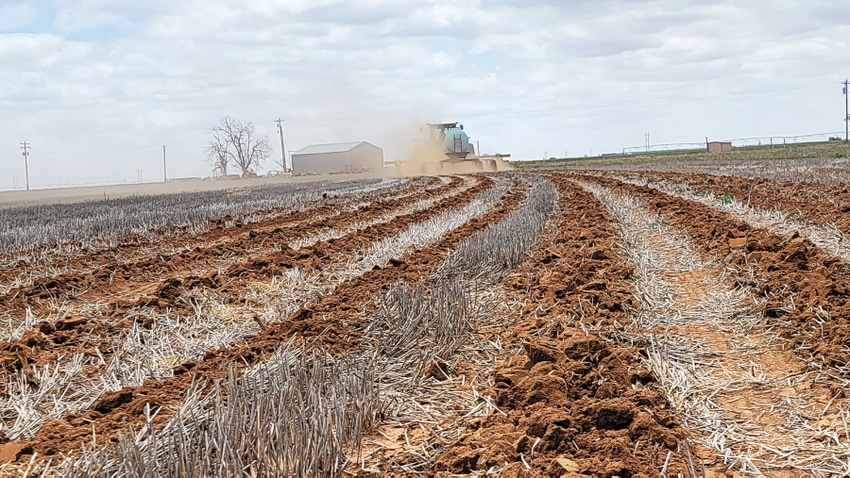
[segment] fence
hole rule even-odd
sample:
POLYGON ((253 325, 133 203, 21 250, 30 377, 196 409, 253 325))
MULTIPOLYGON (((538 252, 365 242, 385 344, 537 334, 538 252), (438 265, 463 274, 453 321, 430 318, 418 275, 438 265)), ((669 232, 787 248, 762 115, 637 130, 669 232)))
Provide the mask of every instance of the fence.
MULTIPOLYGON (((731 142, 735 148, 748 147, 783 147, 794 144, 825 142, 837 138, 842 139, 845 132, 830 132, 791 136, 776 136, 756 137, 719 140, 709 140, 731 142)), ((708 149, 706 141, 699 142, 648 144, 623 148, 622 154, 671 153, 708 149)))

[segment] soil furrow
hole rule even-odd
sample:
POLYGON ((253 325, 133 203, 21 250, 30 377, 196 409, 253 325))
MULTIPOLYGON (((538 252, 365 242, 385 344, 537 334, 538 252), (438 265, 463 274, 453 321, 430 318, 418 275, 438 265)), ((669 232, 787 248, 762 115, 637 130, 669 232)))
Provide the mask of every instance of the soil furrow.
POLYGON ((832 224, 818 224, 777 209, 769 210, 756 208, 729 197, 718 197, 711 193, 695 193, 687 183, 677 183, 668 179, 655 180, 633 175, 617 175, 612 178, 637 186, 646 186, 672 196, 702 204, 743 222, 753 228, 762 229, 773 235, 788 239, 798 237, 803 237, 828 254, 836 256, 846 264, 850 264, 850 238, 839 230, 832 224))
POLYGON ((662 470, 669 476, 689 473, 685 447, 685 433, 649 370, 642 365, 647 351, 640 348, 612 344, 602 337, 618 323, 626 322, 626 308, 635 305, 629 280, 633 269, 615 254, 617 236, 607 211, 591 195, 569 182, 567 175, 552 175, 560 192, 561 222, 554 226, 553 236, 536 247, 527 263, 507 280, 508 298, 527 302, 521 316, 504 335, 504 343, 522 344, 522 350, 500 357, 492 390, 499 412, 479 420, 437 459, 430 473, 466 474, 513 462, 503 473, 507 476, 572 476, 582 474, 597 476, 654 476, 662 470))
POLYGON ((113 439, 129 425, 137 426, 144 421, 144 410, 147 405, 154 409, 165 406, 155 420, 158 425, 164 423, 170 415, 170 407, 181 400, 192 381, 225 379, 230 364, 243 368, 263 361, 285 341, 296 335, 312 346, 321 346, 335 353, 351 352, 358 342, 362 328, 361 310, 374 302, 375 296, 400 280, 415 282, 421 276, 425 274, 464 238, 494 222, 501 220, 524 199, 528 189, 513 187, 500 204, 490 212, 443 236, 438 242, 414 252, 402 260, 392 261, 384 268, 369 271, 358 278, 339 285, 334 293, 308 308, 304 308, 280 323, 268 325, 260 334, 240 340, 228 348, 209 352, 199 363, 188 363, 175 369, 175 376, 159 382, 148 381, 142 386, 106 395, 96 404, 93 410, 80 415, 47 422, 37 434, 30 439, 16 444, 20 446, 19 459, 37 453, 41 458, 79 450, 82 443, 90 443, 94 432, 99 442, 113 439))
MULTIPOLYGON (((357 183, 347 183, 331 184, 324 182, 317 183, 314 187, 324 192, 320 197, 317 193, 308 201, 296 204, 294 208, 287 205, 267 208, 259 207, 252 211, 245 211, 240 214, 241 220, 223 212, 219 217, 212 217, 198 224, 171 225, 148 228, 142 232, 129 233, 112 239, 104 238, 93 238, 76 242, 40 245, 33 248, 14 252, 0 253, 0 274, 6 283, 6 274, 12 274, 11 278, 15 279, 15 272, 23 268, 45 268, 53 265, 72 267, 101 259, 102 254, 111 254, 121 250, 146 250, 162 241, 166 241, 212 233, 230 228, 238 221, 253 223, 266 220, 275 220, 287 215, 300 213, 333 203, 348 202, 354 199, 384 196, 392 197, 408 188, 423 188, 421 181, 403 181, 384 185, 364 185, 363 190, 358 190, 357 183)), ((297 186, 292 189, 282 185, 277 188, 284 194, 301 190, 304 186, 297 186)), ((230 196, 236 198, 246 192, 242 190, 225 191, 230 196)), ((82 203, 79 208, 85 209, 88 204, 82 203)), ((67 231, 67 234, 73 236, 74 231, 67 231)))
MULTIPOLYGON (((254 270, 240 291, 240 278, 234 278, 228 286, 220 289, 237 296, 231 301, 216 291, 202 287, 186 291, 181 298, 192 305, 195 314, 176 316, 172 313, 158 314, 148 306, 132 313, 126 320, 137 323, 131 328, 105 340, 103 346, 84 350, 62 347, 74 354, 71 358, 43 364, 38 370, 38 379, 28 372, 27 378, 39 386, 29 390, 16 382, 5 399, 5 403, 26 402, 37 412, 18 417, 10 409, 0 415, 0 419, 14 425, 6 429, 7 437, 16 439, 34 434, 45 420, 60 418, 75 411, 88 410, 103 393, 129 386, 136 386, 149 379, 163 379, 172 375, 172 368, 188 361, 200 359, 206 350, 228 346, 239 338, 257 334, 268 322, 276 322, 321 296, 331 294, 338 283, 355 277, 377 265, 382 265, 393 257, 399 257, 413 244, 425 244, 440 237, 443 226, 453 228, 468 220, 469 214, 485 212, 487 207, 481 199, 416 223, 399 234, 392 232, 385 238, 334 253, 331 247, 325 248, 326 256, 316 260, 322 263, 319 269, 291 268, 271 280, 254 270), (58 401, 41 399, 61 390, 68 390, 58 401), (41 378, 42 373, 58 371, 61 367, 62 372, 41 378), (77 367, 70 366, 81 357, 84 361, 77 367), (446 216, 464 218, 461 223, 446 216)), ((441 209, 441 205, 429 199, 397 212, 402 213, 427 209, 423 206, 441 209)), ((509 184, 503 180, 500 185, 486 191, 487 197, 502 194, 509 184)), ((386 225, 391 217, 382 216, 379 225, 386 225)), ((434 200, 453 200, 444 194, 434 200)), ((337 245, 345 245, 344 241, 335 241, 337 245)))
POLYGON ((844 233, 850 233, 850 188, 846 185, 834 186, 812 183, 800 183, 753 178, 672 173, 641 173, 642 176, 660 178, 689 184, 695 192, 710 192, 717 196, 734 198, 750 206, 766 210, 778 209, 782 211, 797 215, 806 220, 821 224, 833 224, 844 233))
MULTIPOLYGON (((369 205, 353 211, 339 212, 340 205, 326 205, 273 219, 264 220, 251 224, 237 223, 233 228, 219 227, 193 237, 162 241, 152 254, 127 260, 113 259, 106 253, 97 266, 82 274, 74 271, 33 281, 32 285, 13 289, 0 299, 0 314, 10 315, 30 308, 35 316, 40 317, 61 314, 66 308, 70 314, 79 313, 74 307, 74 302, 95 303, 122 290, 139 290, 172 277, 179 277, 192 274, 193 270, 213 269, 228 265, 235 258, 241 257, 256 244, 270 248, 281 248, 293 236, 300 236, 329 227, 344 227, 353 222, 378 216, 416 200, 435 196, 444 191, 437 189, 420 191, 412 197, 395 200, 382 200, 380 196, 369 205), (179 252, 170 253, 169 247, 179 252)), ((121 255, 139 253, 133 246, 130 251, 121 251, 121 255)), ((454 183, 444 187, 447 191, 461 186, 454 183)), ((216 225, 221 226, 229 221, 221 218, 216 225)))
MULTIPOLYGON (((595 182, 640 198, 657 211, 664 222, 687 232, 705 258, 719 258, 726 268, 733 283, 763 300, 764 317, 760 324, 749 324, 743 315, 736 316, 715 342, 735 349, 695 361, 701 367, 722 365, 722 375, 728 383, 717 393, 700 392, 693 388, 687 390, 697 401, 731 409, 723 415, 729 427, 712 419, 711 432, 726 436, 710 440, 711 446, 737 447, 737 452, 725 452, 720 456, 730 464, 735 462, 750 473, 783 472, 795 475, 803 472, 821 476, 846 475, 850 470, 840 458, 846 453, 848 443, 843 439, 850 402, 846 393, 850 302, 850 276, 847 265, 800 237, 783 238, 752 227, 702 204, 671 196, 650 188, 631 185, 608 179, 594 178, 595 182), (742 326, 747 336, 736 340, 730 330, 742 326), (753 355, 749 360, 734 360, 741 354, 753 355), (836 439, 823 440, 825 435, 836 439)), ((713 314, 722 308, 720 304, 704 309, 703 314, 713 314)), ((699 336, 696 329, 686 331, 687 341, 699 336)), ((663 333, 676 334, 674 327, 663 333)))
POLYGON ((222 299, 236 303, 244 302, 248 285, 258 281, 266 281, 291 269, 296 268, 307 271, 319 269, 346 256, 363 245, 389 236, 409 226, 461 206, 473 200, 477 194, 491 186, 492 180, 485 178, 478 185, 424 210, 397 217, 389 223, 377 224, 345 237, 323 242, 296 251, 286 247, 282 250, 276 250, 263 257, 255 257, 233 265, 221 272, 216 271, 200 276, 173 277, 162 279, 148 290, 128 299, 104 299, 108 307, 102 316, 76 316, 52 322, 41 322, 17 340, 0 343, 0 367, 11 376, 21 369, 34 381, 33 369, 52 363, 61 355, 80 353, 92 356, 107 355, 113 339, 120 331, 133 326, 135 319, 126 315, 136 307, 151 307, 155 310, 187 314, 193 314, 192 303, 182 297, 189 291, 200 288, 212 290, 222 299))
POLYGON ((806 358, 827 367, 843 367, 850 359, 850 352, 846 345, 850 340, 850 267, 839 259, 826 253, 801 237, 783 238, 753 227, 704 205, 671 196, 649 188, 629 185, 615 180, 595 178, 593 180, 638 196, 654 207, 675 226, 686 231, 707 256, 720 258, 729 266, 741 271, 737 278, 741 285, 752 288, 754 295, 766 298, 765 310, 767 317, 789 322, 793 327, 786 330, 783 334, 798 347, 806 358), (745 272, 752 267, 753 273, 745 272))
MULTIPOLYGON (((228 216, 212 220, 208 225, 209 229, 199 233, 193 233, 193 228, 185 227, 175 228, 166 235, 164 231, 155 232, 156 240, 137 234, 119 238, 117 246, 101 250, 58 256, 51 262, 40 257, 37 269, 46 272, 29 277, 26 284, 15 287, 18 291, 34 288, 49 289, 57 284, 62 284, 67 277, 74 287, 73 278, 80 275, 97 276, 113 270, 124 271, 141 268, 159 266, 167 269, 171 266, 165 258, 172 258, 186 260, 199 253, 208 252, 225 256, 234 252, 227 245, 247 240, 250 234, 269 234, 285 227, 288 232, 300 224, 323 219, 331 220, 340 214, 340 208, 346 204, 364 201, 373 207, 389 206, 383 202, 406 203, 410 195, 405 191, 384 191, 380 190, 358 196, 346 195, 331 198, 298 211, 288 211, 283 208, 259 211, 252 215, 260 219, 246 224, 228 216), (50 271, 63 271, 56 274, 50 271)), ((20 271, 36 267, 29 260, 18 260, 12 267, 0 273, 0 283, 19 283, 20 271)), ((453 178, 454 184, 448 185, 438 182, 432 187, 407 185, 419 197, 426 197, 436 189, 449 189, 459 185, 460 178, 453 178)), ((42 255, 35 251, 27 251, 20 255, 42 255)))

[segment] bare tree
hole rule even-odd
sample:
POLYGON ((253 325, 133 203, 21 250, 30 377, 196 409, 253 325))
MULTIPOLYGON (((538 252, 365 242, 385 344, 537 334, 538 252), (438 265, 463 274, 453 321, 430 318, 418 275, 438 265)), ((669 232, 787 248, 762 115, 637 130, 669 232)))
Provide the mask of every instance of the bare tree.
POLYGON ((205 151, 213 168, 213 174, 216 176, 226 176, 230 159, 228 154, 228 150, 230 146, 228 136, 224 134, 220 127, 213 127, 210 132, 212 137, 210 145, 205 151))
POLYGON ((263 161, 269 157, 272 150, 267 135, 257 135, 253 124, 249 123, 244 124, 228 116, 222 119, 220 124, 211 128, 212 139, 206 152, 217 171, 226 174, 227 165, 231 164, 240 169, 243 177, 255 172, 255 168, 261 165, 263 161))

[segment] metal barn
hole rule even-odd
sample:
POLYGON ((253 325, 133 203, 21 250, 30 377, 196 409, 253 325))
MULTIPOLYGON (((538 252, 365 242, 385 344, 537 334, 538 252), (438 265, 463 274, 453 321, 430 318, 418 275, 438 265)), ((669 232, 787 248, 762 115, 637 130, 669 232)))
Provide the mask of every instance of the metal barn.
POLYGON ((382 149, 365 141, 327 144, 308 146, 291 154, 291 161, 293 174, 314 174, 353 173, 369 171, 380 171, 384 166, 382 149))

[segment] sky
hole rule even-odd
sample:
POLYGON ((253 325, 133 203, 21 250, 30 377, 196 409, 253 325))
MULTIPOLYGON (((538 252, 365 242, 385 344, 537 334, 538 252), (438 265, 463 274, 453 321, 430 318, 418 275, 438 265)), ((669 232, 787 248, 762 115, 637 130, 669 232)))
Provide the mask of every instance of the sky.
POLYGON ((644 145, 647 133, 652 144, 689 143, 713 139, 792 136, 845 131, 842 83, 850 74, 850 6, 839 0, 465 0, 22 0, 0 0, 0 189, 23 187, 25 172, 20 142, 30 142, 29 173, 31 187, 162 180, 162 147, 166 145, 168 176, 209 176, 212 170, 204 155, 210 127, 226 116, 253 123, 260 134, 268 134, 275 151, 262 170, 276 169, 281 149, 275 119, 283 118, 286 149, 293 152, 310 144, 366 140, 385 149, 386 160, 403 159, 413 149, 423 123, 460 121, 483 153, 511 153, 514 159, 594 155, 644 145))

